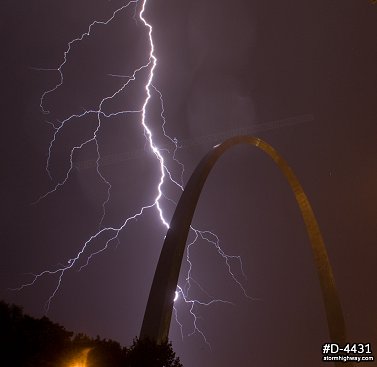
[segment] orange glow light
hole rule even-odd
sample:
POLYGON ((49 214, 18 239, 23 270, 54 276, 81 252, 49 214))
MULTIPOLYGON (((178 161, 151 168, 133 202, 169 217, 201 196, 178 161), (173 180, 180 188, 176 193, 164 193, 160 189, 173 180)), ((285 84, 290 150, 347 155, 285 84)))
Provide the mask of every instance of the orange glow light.
POLYGON ((92 348, 87 348, 83 349, 76 359, 67 366, 69 367, 86 367, 87 365, 87 361, 88 355, 92 348))

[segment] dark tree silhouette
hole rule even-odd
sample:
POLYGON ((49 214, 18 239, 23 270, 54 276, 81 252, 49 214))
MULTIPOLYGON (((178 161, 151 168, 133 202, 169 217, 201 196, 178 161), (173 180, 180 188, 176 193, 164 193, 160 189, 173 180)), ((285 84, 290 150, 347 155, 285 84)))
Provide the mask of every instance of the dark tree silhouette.
POLYGON ((135 338, 132 345, 128 351, 126 359, 126 367, 183 367, 178 357, 177 358, 174 351, 173 351, 171 343, 166 342, 160 345, 148 339, 141 339, 135 338))
POLYGON ((157 344, 148 340, 142 340, 134 339, 132 346, 128 349, 113 340, 97 338, 93 339, 82 333, 75 334, 67 330, 62 326, 51 321, 46 316, 39 319, 24 314, 22 308, 0 301, 0 353, 2 361, 7 361, 7 365, 18 367, 47 367, 68 366, 70 361, 74 361, 86 351, 86 367, 183 367, 172 348, 171 343, 157 344))
POLYGON ((55 366, 66 357, 66 353, 70 345, 73 333, 67 331, 61 326, 51 322, 46 316, 40 319, 36 319, 24 314, 20 307, 13 305, 10 306, 3 302, 0 302, 0 349, 2 359, 10 362, 12 366, 32 367, 36 366, 43 367, 55 366))
POLYGON ((112 340, 106 339, 101 339, 98 335, 97 338, 91 342, 92 343, 88 346, 92 348, 89 354, 88 361, 88 367, 124 367, 126 359, 127 350, 126 346, 122 348, 120 344, 112 340))

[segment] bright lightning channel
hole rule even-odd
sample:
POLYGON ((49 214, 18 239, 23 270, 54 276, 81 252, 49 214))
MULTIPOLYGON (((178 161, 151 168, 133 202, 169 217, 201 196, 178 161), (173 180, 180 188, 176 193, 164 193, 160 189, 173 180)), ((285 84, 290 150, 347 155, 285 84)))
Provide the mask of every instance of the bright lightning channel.
MULTIPOLYGON (((166 132, 165 108, 162 94, 153 83, 154 75, 157 65, 152 25, 148 23, 144 16, 147 0, 132 0, 115 10, 106 21, 93 21, 89 26, 86 32, 70 41, 64 54, 62 63, 56 69, 38 69, 58 72, 60 77, 59 82, 52 88, 45 91, 40 98, 40 108, 45 115, 50 113, 44 106, 46 97, 55 92, 64 84, 64 77, 63 68, 67 64, 72 46, 84 40, 85 36, 90 38, 93 27, 100 25, 106 26, 131 6, 135 6, 134 18, 137 12, 137 7, 141 4, 138 16, 147 31, 149 52, 148 59, 144 64, 135 69, 130 76, 111 75, 127 79, 122 86, 113 93, 103 98, 96 109, 86 110, 80 113, 74 114, 59 122, 48 122, 53 128, 54 132, 48 148, 48 155, 46 163, 46 172, 52 180, 50 166, 52 153, 58 138, 64 128, 73 121, 91 115, 95 116, 97 120, 97 125, 90 138, 73 147, 69 158, 70 164, 63 179, 58 182, 54 187, 39 198, 36 203, 57 191, 69 180, 73 167, 73 161, 75 152, 92 143, 96 149, 96 171, 107 189, 107 195, 102 205, 102 215, 100 221, 100 229, 86 240, 77 254, 68 260, 66 264, 51 270, 45 270, 37 274, 33 274, 31 281, 15 289, 19 290, 33 285, 44 276, 57 276, 56 285, 45 304, 45 308, 47 312, 62 283, 65 273, 69 271, 76 265, 80 270, 88 265, 91 259, 107 249, 112 242, 118 239, 119 234, 127 225, 131 221, 142 215, 148 209, 156 209, 162 225, 168 230, 169 225, 164 216, 160 201, 163 197, 176 204, 162 192, 166 178, 183 191, 183 183, 184 165, 175 157, 179 148, 177 139, 170 137, 166 132), (100 148, 97 138, 103 119, 127 114, 140 114, 143 132, 150 149, 159 164, 160 174, 156 190, 156 196, 153 202, 141 206, 139 210, 125 220, 121 226, 115 227, 101 227, 106 213, 106 206, 110 200, 111 184, 100 171, 100 148), (172 159, 180 168, 180 174, 179 181, 175 179, 168 168, 161 152, 167 150, 158 147, 154 140, 152 132, 147 122, 147 109, 154 92, 158 96, 161 109, 161 129, 164 135, 174 146, 174 151, 170 154, 172 159), (135 82, 139 74, 145 70, 150 70, 144 88, 146 97, 138 109, 104 113, 103 108, 104 104, 126 90, 129 85, 135 82), (90 249, 90 245, 98 238, 104 239, 101 248, 95 251, 90 249), (79 261, 84 261, 80 266, 79 261)), ((183 338, 183 326, 178 319, 178 312, 176 306, 180 298, 186 303, 190 305, 190 313, 193 319, 193 329, 188 335, 199 333, 205 342, 210 345, 202 330, 197 325, 198 317, 195 312, 195 306, 208 306, 214 303, 220 303, 233 304, 229 301, 210 297, 212 301, 206 302, 190 298, 189 294, 193 284, 201 291, 210 296, 192 276, 192 262, 190 258, 190 248, 200 240, 203 240, 214 246, 217 252, 223 259, 230 276, 247 298, 252 299, 247 294, 242 284, 233 273, 229 261, 238 260, 242 274, 244 275, 241 257, 228 255, 221 249, 218 237, 213 232, 200 230, 190 227, 194 234, 194 240, 187 245, 186 260, 189 266, 184 285, 178 286, 174 296, 174 313, 183 338)))

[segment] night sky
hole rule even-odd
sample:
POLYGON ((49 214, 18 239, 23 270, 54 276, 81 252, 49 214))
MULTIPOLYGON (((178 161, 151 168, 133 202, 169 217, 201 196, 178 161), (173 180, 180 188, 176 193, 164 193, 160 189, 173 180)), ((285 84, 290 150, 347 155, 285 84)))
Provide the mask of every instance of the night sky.
MULTIPOLYGON (((165 133, 179 142, 176 158, 184 164, 183 183, 187 181, 199 160, 212 146, 240 131, 259 136, 277 149, 293 168, 313 207, 326 244, 344 310, 350 342, 372 343, 372 351, 377 350, 377 88, 377 7, 366 0, 272 1, 148 0, 144 16, 152 26, 157 63, 152 84, 164 95, 165 133)), ((138 112, 102 118, 98 137, 100 177, 96 169, 96 146, 93 142, 74 152, 72 169, 65 185, 36 204, 32 204, 62 181, 70 168, 70 150, 93 137, 98 122, 96 114, 69 120, 56 136, 49 166, 52 181, 46 171, 46 161, 55 126, 70 116, 99 108, 100 101, 118 91, 136 69, 148 62, 148 31, 138 17, 141 3, 116 14, 111 23, 92 27, 91 36, 73 44, 63 67, 64 84, 44 97, 44 114, 39 106, 42 94, 60 82, 58 69, 69 41, 82 35, 94 20, 107 21, 123 1, 36 1, 21 2, 2 0, 0 20, 1 54, 1 217, 0 298, 20 305, 32 316, 41 317, 60 275, 45 275, 32 286, 16 291, 9 290, 33 280, 33 274, 57 269, 76 256, 82 245, 102 227, 119 227, 130 216, 155 200, 159 178, 159 163, 148 147, 138 112), (108 188, 103 179, 111 183, 111 196, 101 223, 108 188)), ((269 158, 253 147, 234 147, 219 160, 205 185, 193 222, 194 228, 216 232, 225 254, 242 256, 244 278, 236 260, 230 260, 231 269, 252 300, 248 299, 229 275, 225 263, 212 244, 201 240, 190 248, 193 280, 189 296, 207 302, 216 298, 232 302, 195 307, 198 325, 212 348, 194 328, 193 318, 181 297, 175 303, 183 330, 183 341, 178 324, 173 319, 170 334, 173 346, 185 367, 224 366, 321 366, 321 345, 329 340, 321 294, 303 221, 287 182, 269 158)), ((99 236, 71 270, 65 273, 60 287, 51 303, 47 316, 73 331, 116 340, 128 346, 139 333, 151 282, 166 231, 155 207, 128 224, 106 251, 93 257, 86 268, 87 254, 100 250, 109 236, 99 236)), ((174 142, 163 136, 160 98, 154 88, 145 118, 175 180, 181 182, 181 165, 173 160, 174 142)), ((104 114, 142 109, 149 69, 143 69, 125 91, 102 104, 104 114)), ((166 181, 161 202, 167 221, 171 218, 181 190, 166 181)), ((189 264, 183 263, 180 284, 184 284, 189 264)))

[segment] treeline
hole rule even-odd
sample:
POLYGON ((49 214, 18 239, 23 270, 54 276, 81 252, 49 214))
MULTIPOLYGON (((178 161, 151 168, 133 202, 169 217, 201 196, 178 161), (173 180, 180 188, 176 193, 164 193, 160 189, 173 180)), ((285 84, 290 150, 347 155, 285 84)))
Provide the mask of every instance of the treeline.
POLYGON ((94 339, 81 333, 77 334, 67 330, 62 326, 51 321, 46 316, 39 319, 24 314, 21 307, 0 301, 0 343, 1 359, 7 362, 9 366, 22 367, 70 367, 75 365, 84 367, 183 367, 172 348, 171 343, 166 343, 162 345, 157 345, 151 341, 134 339, 133 344, 129 347, 123 347, 117 342, 107 339, 102 339, 98 336, 94 339))

